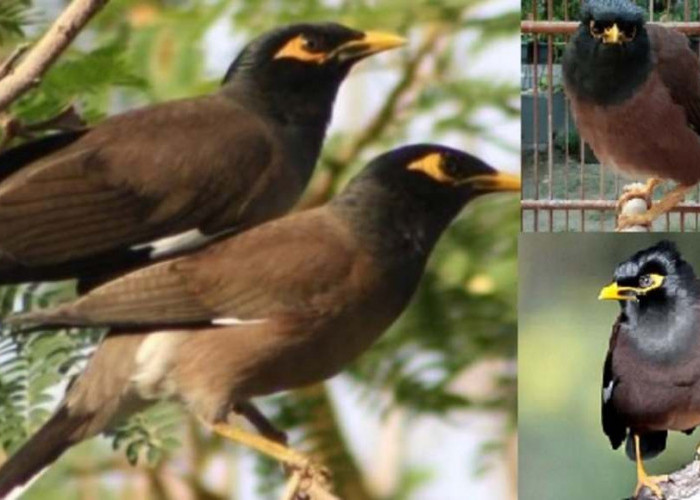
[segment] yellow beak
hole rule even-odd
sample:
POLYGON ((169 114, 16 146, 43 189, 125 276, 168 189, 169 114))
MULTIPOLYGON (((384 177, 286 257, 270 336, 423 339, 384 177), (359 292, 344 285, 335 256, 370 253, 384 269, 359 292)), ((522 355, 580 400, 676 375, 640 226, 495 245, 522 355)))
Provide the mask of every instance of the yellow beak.
POLYGON ((621 287, 617 285, 617 283, 613 282, 601 290, 598 297, 599 300, 637 300, 636 293, 636 289, 632 287, 621 287))
POLYGON ((623 41, 621 36, 621 32, 617 25, 618 24, 614 24, 610 27, 605 29, 602 38, 603 43, 608 44, 619 44, 623 41))
POLYGON ((345 57, 350 57, 354 59, 366 57, 374 54, 399 47, 406 44, 406 39, 395 34, 373 31, 367 31, 363 38, 345 43, 336 49, 336 52, 345 57))
POLYGON ((519 176, 502 172, 498 172, 494 175, 490 174, 486 175, 481 175, 469 178, 466 182, 470 184, 473 184, 476 189, 487 191, 520 191, 521 187, 521 180, 519 176))

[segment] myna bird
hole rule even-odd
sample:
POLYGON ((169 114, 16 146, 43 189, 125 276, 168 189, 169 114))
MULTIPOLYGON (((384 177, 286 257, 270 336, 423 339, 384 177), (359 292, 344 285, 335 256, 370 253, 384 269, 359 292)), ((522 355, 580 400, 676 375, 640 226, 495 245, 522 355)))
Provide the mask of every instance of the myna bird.
POLYGON ((414 145, 396 149, 373 160, 339 195, 326 205, 280 218, 214 243, 194 253, 147 266, 94 289, 76 301, 50 309, 7 318, 6 325, 104 326, 110 329, 82 375, 70 387, 54 416, 0 469, 0 497, 25 482, 71 446, 105 430, 124 417, 158 399, 177 399, 218 433, 242 441, 298 469, 309 468, 308 461, 285 446, 279 434, 252 405, 251 398, 320 381, 335 374, 366 349, 394 322, 413 295, 432 249, 445 228, 469 201, 487 192, 520 190, 518 178, 500 173, 478 159, 460 151, 436 145, 414 145), (241 411, 263 434, 254 438, 226 425, 230 411, 241 411))
POLYGON ((664 450, 668 429, 689 433, 700 424, 700 400, 697 389, 700 383, 700 287, 693 269, 682 257, 672 243, 665 241, 634 255, 628 260, 618 265, 614 273, 614 282, 600 291, 599 300, 619 300, 621 311, 614 325, 604 366, 602 397, 602 426, 613 448, 617 449, 625 439, 627 456, 636 461, 638 478, 636 494, 646 485, 659 497, 663 497, 658 483, 667 480, 665 476, 649 477, 643 467, 643 459, 653 458, 664 450))
POLYGON ((685 36, 674 30, 645 23, 643 10, 627 0, 589 0, 583 5, 581 23, 567 47, 563 62, 565 88, 580 135, 588 142, 601 162, 631 176, 654 176, 645 186, 625 193, 618 203, 619 208, 630 198, 639 196, 651 200, 651 192, 661 179, 671 179, 679 184, 644 214, 630 216, 622 215, 618 220, 618 228, 640 225, 649 226, 655 218, 673 208, 700 179, 700 65, 685 36))
POLYGON ((361 32, 334 23, 293 25, 268 32, 247 45, 231 65, 219 90, 212 95, 153 105, 109 118, 92 128, 55 135, 16 147, 0 155, 0 284, 82 278, 94 280, 95 274, 106 275, 193 247, 222 232, 239 231, 285 213, 297 201, 308 182, 318 158, 338 88, 354 64, 365 57, 404 44, 402 37, 374 32, 361 32))

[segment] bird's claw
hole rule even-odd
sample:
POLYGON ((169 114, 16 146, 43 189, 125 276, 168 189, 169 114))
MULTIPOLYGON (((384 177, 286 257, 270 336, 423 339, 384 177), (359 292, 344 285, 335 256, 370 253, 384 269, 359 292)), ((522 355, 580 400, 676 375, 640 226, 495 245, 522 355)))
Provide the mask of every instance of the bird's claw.
POLYGON ((305 457, 303 460, 285 463, 285 470, 291 476, 287 486, 287 494, 282 498, 292 500, 307 500, 311 498, 311 493, 313 489, 321 489, 326 492, 330 492, 332 488, 332 475, 330 469, 305 457))
POLYGON ((651 208, 653 192, 654 188, 658 185, 658 181, 655 179, 651 179, 644 184, 636 182, 623 187, 623 194, 617 199, 616 210, 618 214, 621 214, 626 204, 633 199, 641 199, 646 203, 647 209, 651 208))
POLYGON ((635 492, 635 498, 637 498, 642 490, 646 487, 653 493, 656 498, 660 499, 664 498, 663 492, 659 484, 664 482, 668 482, 670 476, 666 475, 652 476, 645 475, 638 478, 638 480, 635 492))
POLYGON ((616 230, 619 231, 632 227, 636 227, 640 226, 646 229, 652 228, 651 227, 653 220, 652 218, 648 216, 646 212, 645 213, 618 215, 617 221, 616 230))

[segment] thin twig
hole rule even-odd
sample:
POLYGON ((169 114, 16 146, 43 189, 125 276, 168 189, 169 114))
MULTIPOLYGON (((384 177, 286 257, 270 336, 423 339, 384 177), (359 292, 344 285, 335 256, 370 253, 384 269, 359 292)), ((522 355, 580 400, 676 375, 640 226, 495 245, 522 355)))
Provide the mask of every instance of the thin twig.
POLYGON ((34 46, 16 67, 0 81, 0 111, 4 110, 15 100, 37 84, 45 73, 76 37, 91 18, 107 4, 108 0, 74 0, 62 13, 41 39, 34 46))

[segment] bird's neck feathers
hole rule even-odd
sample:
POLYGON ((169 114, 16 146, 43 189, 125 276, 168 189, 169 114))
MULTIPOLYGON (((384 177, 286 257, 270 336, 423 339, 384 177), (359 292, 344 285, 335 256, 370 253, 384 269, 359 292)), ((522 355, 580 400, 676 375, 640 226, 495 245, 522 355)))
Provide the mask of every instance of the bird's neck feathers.
POLYGON ((581 25, 566 49, 563 64, 564 77, 567 88, 579 99, 604 106, 622 103, 634 94, 635 90, 646 81, 653 68, 651 45, 647 32, 644 28, 640 29, 634 42, 621 45, 607 46, 592 39, 588 33, 588 26, 581 25))
POLYGON ((673 296, 651 302, 639 301, 640 302, 628 301, 623 304, 622 320, 633 346, 649 360, 661 363, 674 362, 694 352, 700 337, 700 289, 694 281, 692 288, 685 291, 680 291, 673 296))
POLYGON ((318 129, 325 131, 332 117, 333 105, 340 85, 345 75, 338 73, 336 82, 321 78, 305 78, 302 82, 287 78, 275 78, 264 71, 251 71, 247 62, 242 59, 234 61, 223 82, 220 92, 242 105, 267 116, 283 126, 299 126, 318 129))
POLYGON ((430 253, 446 227, 459 212, 464 204, 447 198, 434 206, 418 199, 398 186, 390 186, 377 182, 371 177, 356 179, 338 196, 330 204, 333 211, 342 218, 348 221, 360 240, 369 250, 380 258, 390 256, 392 262, 405 269, 414 264, 421 272, 430 253))

